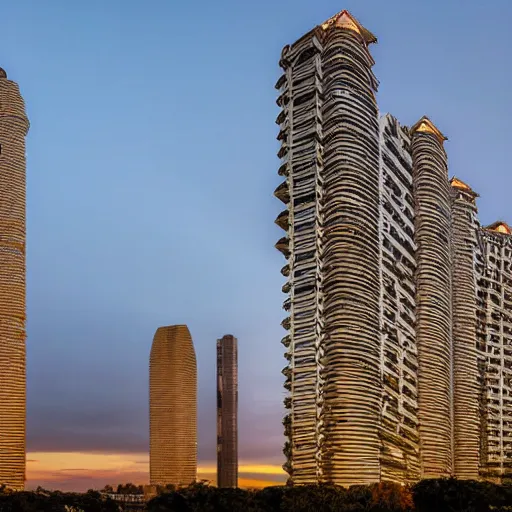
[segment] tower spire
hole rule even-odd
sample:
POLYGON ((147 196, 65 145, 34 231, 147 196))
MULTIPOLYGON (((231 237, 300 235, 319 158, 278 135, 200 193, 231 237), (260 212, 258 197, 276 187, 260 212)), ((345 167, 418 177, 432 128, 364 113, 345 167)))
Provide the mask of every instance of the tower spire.
POLYGON ((506 222, 499 220, 484 228, 486 230, 495 232, 503 234, 510 235, 512 234, 512 229, 506 222))
POLYGON ((450 181, 450 185, 454 188, 462 191, 474 197, 479 197, 479 194, 473 191, 473 189, 466 183, 455 176, 453 176, 450 181))
POLYGON ((429 133, 433 134, 437 138, 441 144, 448 139, 443 134, 434 124, 427 116, 423 116, 418 122, 411 127, 410 131, 411 135, 416 132, 429 133))
POLYGON ((348 10, 342 10, 322 24, 321 26, 324 30, 328 30, 332 28, 336 28, 352 30, 360 34, 366 43, 366 44, 375 43, 377 42, 377 38, 368 30, 359 23, 356 18, 351 15, 348 10))

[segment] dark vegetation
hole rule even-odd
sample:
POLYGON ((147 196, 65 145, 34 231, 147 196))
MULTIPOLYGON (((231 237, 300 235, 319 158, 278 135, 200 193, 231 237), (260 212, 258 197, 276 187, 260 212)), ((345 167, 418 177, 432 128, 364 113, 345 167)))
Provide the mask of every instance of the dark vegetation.
MULTIPOLYGON (((384 483, 367 486, 354 486, 348 489, 327 485, 294 487, 284 486, 267 487, 261 490, 219 489, 199 483, 179 490, 167 489, 147 503, 147 512, 380 512, 512 512, 512 485, 501 486, 488 483, 450 479, 423 480, 412 487, 384 483)), ((0 489, 0 512, 119 512, 119 505, 93 491, 83 494, 42 491, 13 493, 0 489)), ((127 485, 120 489, 141 492, 138 486, 127 485)))
POLYGON ((116 488, 109 485, 105 486, 101 491, 103 493, 120 494, 139 495, 144 494, 144 485, 137 485, 130 483, 125 484, 119 484, 116 488))
POLYGON ((56 491, 54 492, 39 488, 35 491, 11 492, 4 489, 0 489, 0 512, 118 512, 120 507, 114 502, 107 499, 103 499, 99 492, 89 491, 86 493, 64 493, 56 491))
POLYGON ((151 500, 147 505, 148 512, 313 512, 503 512, 512 512, 512 486, 502 486, 472 481, 459 481, 455 479, 441 479, 439 480, 424 480, 412 487, 384 483, 367 486, 354 486, 347 489, 340 487, 327 485, 290 487, 269 487, 262 490, 248 491, 237 489, 220 489, 197 484, 178 491, 164 493, 151 500))

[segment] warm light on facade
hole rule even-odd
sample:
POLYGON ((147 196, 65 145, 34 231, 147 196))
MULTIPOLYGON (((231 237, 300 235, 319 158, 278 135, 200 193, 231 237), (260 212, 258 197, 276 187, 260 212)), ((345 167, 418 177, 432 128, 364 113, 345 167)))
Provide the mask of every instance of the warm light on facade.
POLYGON ((25 112, 24 103, 17 84, 7 78, 5 71, 0 68, 0 263, 0 463, 0 483, 16 490, 24 489, 25 471, 26 393, 26 347, 25 336, 26 257, 25 250, 26 228, 25 216, 26 176, 25 139, 30 126, 25 112))
POLYGON ((197 468, 197 371, 195 351, 188 328, 184 325, 160 327, 155 334, 151 350, 150 361, 150 485, 188 485, 196 480, 197 468))

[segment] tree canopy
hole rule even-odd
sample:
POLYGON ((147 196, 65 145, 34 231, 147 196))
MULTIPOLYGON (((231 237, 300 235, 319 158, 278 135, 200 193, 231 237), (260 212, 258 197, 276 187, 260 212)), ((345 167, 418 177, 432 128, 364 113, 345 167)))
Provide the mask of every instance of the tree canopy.
MULTIPOLYGON (((146 512, 438 512, 512 512, 512 485, 496 485, 491 483, 450 479, 422 480, 414 486, 402 486, 387 482, 365 486, 354 486, 347 488, 331 485, 291 486, 272 486, 260 490, 220 489, 200 482, 185 488, 175 489, 171 486, 160 489, 160 494, 146 504, 146 512)), ((93 490, 83 494, 49 491, 39 488, 33 492, 13 492, 0 488, 0 512, 119 512, 119 504, 93 490)), ((127 484, 117 487, 126 494, 140 494, 140 486, 127 484)), ((107 485, 102 492, 110 492, 115 489, 107 485)))

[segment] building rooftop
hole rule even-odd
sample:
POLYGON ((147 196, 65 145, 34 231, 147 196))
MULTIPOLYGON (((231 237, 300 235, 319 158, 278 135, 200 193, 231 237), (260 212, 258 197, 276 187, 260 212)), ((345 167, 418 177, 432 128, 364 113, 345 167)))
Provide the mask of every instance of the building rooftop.
POLYGON ((454 176, 455 177, 452 177, 450 181, 450 185, 454 188, 461 190, 473 196, 474 197, 480 197, 478 196, 480 195, 473 191, 471 187, 461 180, 454 176))
POLYGON ((484 228, 485 230, 494 232, 502 234, 510 235, 512 234, 512 230, 509 225, 505 222, 500 220, 495 222, 490 225, 489 225, 484 228))
POLYGON ((441 144, 448 139, 442 133, 433 123, 427 116, 423 116, 419 121, 410 128, 411 135, 416 132, 429 133, 434 135, 438 139, 441 144))
POLYGON ((374 34, 365 28, 346 10, 342 10, 322 24, 321 27, 325 30, 336 27, 353 30, 361 35, 367 44, 376 43, 377 39, 374 34))

